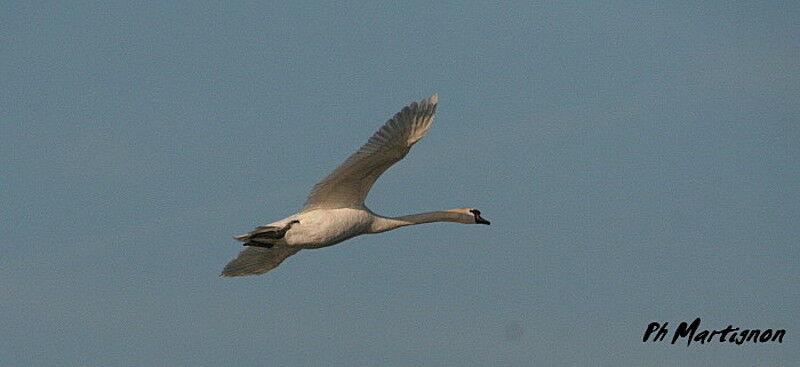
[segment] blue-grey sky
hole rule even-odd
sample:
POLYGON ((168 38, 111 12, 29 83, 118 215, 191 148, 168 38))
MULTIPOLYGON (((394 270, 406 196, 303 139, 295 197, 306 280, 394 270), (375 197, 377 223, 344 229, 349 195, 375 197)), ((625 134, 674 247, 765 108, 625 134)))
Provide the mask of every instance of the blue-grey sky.
POLYGON ((160 2, 156 3, 7 1, 0 8, 0 110, 2 158, 2 249, 0 253, 0 366, 439 365, 794 365, 800 358, 800 249, 800 7, 796 2, 688 3, 590 2, 471 4, 431 2, 321 4, 317 2, 160 2), (355 150, 401 106, 439 92, 438 118, 427 136, 377 182, 366 203, 379 214, 396 215, 457 207, 479 207, 493 225, 430 224, 356 238, 326 249, 301 252, 264 276, 220 280, 219 271, 242 247, 230 237, 296 212, 311 186, 355 150), (787 328, 784 344, 730 345, 681 345, 641 343, 648 322, 665 320, 673 326, 701 316, 704 328, 787 328))

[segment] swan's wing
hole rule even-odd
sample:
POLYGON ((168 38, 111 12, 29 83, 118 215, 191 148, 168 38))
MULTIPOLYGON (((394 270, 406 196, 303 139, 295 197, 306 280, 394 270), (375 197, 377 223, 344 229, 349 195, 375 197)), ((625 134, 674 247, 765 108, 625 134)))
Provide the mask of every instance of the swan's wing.
POLYGON ((219 277, 232 277, 263 274, 276 267, 287 258, 297 253, 300 248, 282 246, 281 247, 276 246, 271 248, 255 247, 248 247, 240 252, 237 258, 230 261, 224 268, 219 277))
POLYGON ((434 120, 434 116, 438 100, 438 94, 433 96, 418 103, 415 102, 404 108, 385 124, 356 152, 326 177, 314 186, 306 202, 305 210, 317 208, 336 208, 361 207, 370 189, 379 176, 393 164, 405 157, 412 145, 424 136, 434 120))

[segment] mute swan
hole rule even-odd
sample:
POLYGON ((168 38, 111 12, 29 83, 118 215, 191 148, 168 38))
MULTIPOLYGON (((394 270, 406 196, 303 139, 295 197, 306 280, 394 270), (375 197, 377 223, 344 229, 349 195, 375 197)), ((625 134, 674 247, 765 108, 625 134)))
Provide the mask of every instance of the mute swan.
POLYGON ((303 249, 314 249, 333 245, 358 235, 384 232, 408 225, 436 222, 452 222, 468 224, 490 224, 476 208, 463 208, 409 215, 394 218, 377 215, 363 204, 371 187, 381 174, 407 154, 412 146, 424 136, 433 122, 438 99, 437 94, 419 103, 415 102, 404 108, 385 124, 356 152, 337 168, 313 187, 302 210, 298 213, 276 222, 261 226, 246 234, 233 237, 248 246, 224 267, 220 277, 230 277, 262 274, 276 267, 283 261, 303 249))

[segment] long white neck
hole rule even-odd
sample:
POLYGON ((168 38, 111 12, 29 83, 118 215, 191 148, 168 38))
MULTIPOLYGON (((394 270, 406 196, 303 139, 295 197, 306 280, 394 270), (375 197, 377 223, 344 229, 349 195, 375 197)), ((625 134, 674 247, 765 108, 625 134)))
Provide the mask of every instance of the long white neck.
POLYGON ((370 233, 379 233, 410 225, 437 222, 449 222, 464 223, 464 216, 463 214, 451 211, 436 211, 409 215, 391 218, 387 217, 376 216, 370 228, 370 233))

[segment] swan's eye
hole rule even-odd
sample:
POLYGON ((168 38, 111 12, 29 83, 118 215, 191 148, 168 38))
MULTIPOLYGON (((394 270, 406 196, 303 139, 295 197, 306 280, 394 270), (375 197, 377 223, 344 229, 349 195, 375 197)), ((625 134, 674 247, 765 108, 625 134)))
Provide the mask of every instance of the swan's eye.
POLYGON ((474 214, 475 215, 481 215, 481 212, 480 211, 476 209, 472 209, 471 211, 470 209, 470 213, 474 214))

